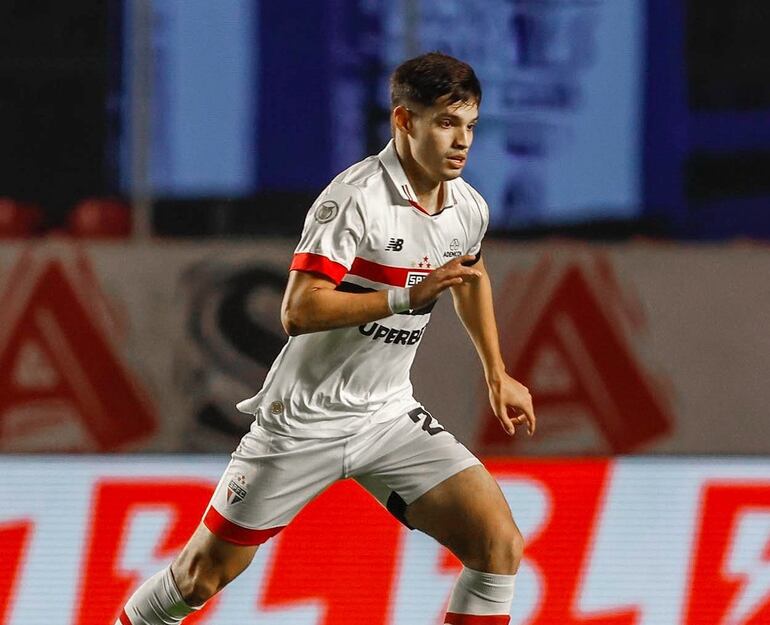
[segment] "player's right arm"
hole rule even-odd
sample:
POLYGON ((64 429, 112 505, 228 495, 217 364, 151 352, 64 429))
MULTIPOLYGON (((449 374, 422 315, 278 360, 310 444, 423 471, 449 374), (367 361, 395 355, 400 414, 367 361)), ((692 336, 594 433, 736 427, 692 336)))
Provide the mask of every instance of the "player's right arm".
MULTIPOLYGON (((281 309, 281 321, 286 332, 291 336, 343 327, 359 326, 393 314, 388 303, 387 290, 364 293, 348 293, 335 290, 336 284, 331 277, 309 271, 291 270, 281 309)), ((478 278, 479 272, 460 263, 473 260, 475 256, 462 256, 454 259, 431 273, 419 284, 409 288, 410 304, 411 308, 421 308, 433 301, 447 288, 461 284, 464 280, 474 280, 478 278)))
POLYGON ((390 312, 386 291, 376 291, 368 293, 346 293, 335 290, 336 284, 328 277, 303 270, 291 270, 281 306, 281 321, 285 331, 291 336, 343 327, 359 325, 388 316, 390 312))
MULTIPOLYGON (((394 314, 389 304, 387 290, 359 293, 337 291, 336 287, 351 267, 367 231, 360 190, 344 183, 332 182, 311 207, 306 218, 301 238, 295 252, 281 310, 282 325, 290 336, 364 324, 394 314)), ((460 257, 433 271, 419 284, 409 288, 409 308, 420 308, 435 300, 442 291, 465 280, 477 278, 480 274, 472 268, 462 266, 461 262, 468 261, 471 257, 460 257)))

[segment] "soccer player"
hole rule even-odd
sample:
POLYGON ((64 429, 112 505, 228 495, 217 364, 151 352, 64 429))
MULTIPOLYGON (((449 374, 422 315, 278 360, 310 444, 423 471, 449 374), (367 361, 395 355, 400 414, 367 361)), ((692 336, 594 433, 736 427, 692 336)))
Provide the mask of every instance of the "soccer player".
POLYGON ((499 347, 490 282, 481 257, 481 243, 488 224, 488 208, 482 197, 460 177, 468 157, 481 100, 481 86, 471 66, 441 53, 429 53, 402 63, 391 77, 393 138, 383 150, 337 175, 310 209, 292 263, 281 311, 282 323, 290 338, 271 368, 259 394, 237 405, 256 418, 234 453, 197 530, 172 564, 145 582, 129 600, 119 618, 121 625, 175 624, 202 605, 250 564, 259 545, 284 528, 306 503, 339 478, 353 477, 407 527, 425 532, 452 551, 465 565, 453 590, 445 619, 448 625, 507 625, 523 540, 500 489, 483 465, 413 398, 409 371, 436 299, 447 289, 482 362, 493 411, 510 436, 520 424, 534 434, 535 418, 529 390, 506 373, 499 347))

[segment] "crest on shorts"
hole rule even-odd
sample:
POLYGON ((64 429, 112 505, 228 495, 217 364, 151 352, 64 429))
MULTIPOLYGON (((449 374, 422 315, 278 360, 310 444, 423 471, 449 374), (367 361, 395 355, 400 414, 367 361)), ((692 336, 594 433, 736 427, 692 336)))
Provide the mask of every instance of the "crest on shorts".
POLYGON ((245 498, 247 494, 246 479, 244 475, 240 474, 230 480, 227 489, 227 503, 232 505, 240 502, 245 498))
POLYGON ((334 200, 326 200, 317 207, 314 213, 314 217, 317 222, 321 224, 328 223, 336 217, 339 211, 339 206, 334 200))

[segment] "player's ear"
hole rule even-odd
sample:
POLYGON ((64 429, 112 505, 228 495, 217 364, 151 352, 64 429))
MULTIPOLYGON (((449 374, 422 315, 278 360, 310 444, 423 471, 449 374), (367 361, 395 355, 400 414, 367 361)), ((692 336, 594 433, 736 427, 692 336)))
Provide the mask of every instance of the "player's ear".
POLYGON ((393 110, 393 122, 395 130, 399 130, 408 133, 411 128, 411 116, 409 111, 404 105, 398 105, 393 110))

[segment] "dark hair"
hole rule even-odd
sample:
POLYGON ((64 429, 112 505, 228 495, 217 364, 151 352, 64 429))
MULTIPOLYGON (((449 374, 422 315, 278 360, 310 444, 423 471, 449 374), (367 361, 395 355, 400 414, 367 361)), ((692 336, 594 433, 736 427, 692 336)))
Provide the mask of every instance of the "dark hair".
POLYGON ((466 63, 440 52, 430 52, 406 61, 396 68, 390 79, 392 107, 411 102, 427 106, 432 106, 439 97, 449 95, 449 104, 460 101, 481 103, 481 85, 473 69, 466 63))

